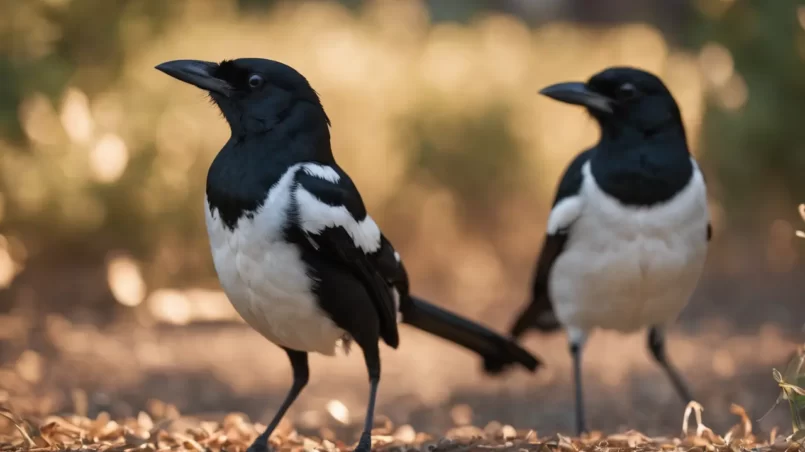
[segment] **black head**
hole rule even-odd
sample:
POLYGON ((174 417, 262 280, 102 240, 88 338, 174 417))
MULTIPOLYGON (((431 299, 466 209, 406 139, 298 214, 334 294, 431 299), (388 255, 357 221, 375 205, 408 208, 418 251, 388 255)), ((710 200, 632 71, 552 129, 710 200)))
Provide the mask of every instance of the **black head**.
POLYGON ((555 84, 542 89, 540 93, 559 101, 584 106, 588 111, 600 124, 604 133, 631 130, 644 135, 650 135, 669 129, 677 130, 683 127, 679 109, 669 90, 657 76, 643 70, 627 67, 613 67, 596 74, 586 82, 572 82, 555 84))
POLYGON ((329 122, 318 96, 304 76, 290 66, 272 60, 257 58, 242 58, 218 63, 195 60, 174 60, 156 66, 157 69, 173 77, 207 91, 214 102, 218 105, 234 133, 240 134, 268 132, 291 116, 311 126, 329 127, 329 122))

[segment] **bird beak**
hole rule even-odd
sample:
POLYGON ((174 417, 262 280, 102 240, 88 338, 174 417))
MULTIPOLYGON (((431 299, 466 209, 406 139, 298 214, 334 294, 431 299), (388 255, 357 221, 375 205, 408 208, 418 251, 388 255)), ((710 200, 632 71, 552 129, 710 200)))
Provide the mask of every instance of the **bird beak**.
POLYGON ((202 89, 229 97, 233 90, 232 86, 227 82, 213 76, 215 70, 218 66, 218 63, 196 60, 173 60, 157 65, 155 68, 179 80, 193 85, 202 89))
POLYGON ((567 103, 584 106, 593 111, 609 114, 613 113, 612 106, 613 100, 592 90, 584 83, 578 82, 566 82, 552 85, 542 89, 539 93, 556 100, 567 103))

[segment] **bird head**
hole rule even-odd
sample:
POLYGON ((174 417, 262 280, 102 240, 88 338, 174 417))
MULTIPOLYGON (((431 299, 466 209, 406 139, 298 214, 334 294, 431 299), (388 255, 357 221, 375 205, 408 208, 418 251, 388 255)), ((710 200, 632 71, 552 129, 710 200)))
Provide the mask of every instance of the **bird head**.
POLYGON ((290 66, 272 60, 256 58, 242 58, 218 63, 196 60, 177 60, 165 62, 155 68, 177 79, 207 91, 213 101, 220 109, 232 129, 233 134, 264 133, 270 131, 278 125, 290 119, 298 125, 318 126, 328 128, 329 121, 318 96, 304 76, 290 66))
POLYGON ((618 133, 629 129, 644 135, 649 135, 668 129, 678 129, 682 127, 681 115, 676 102, 663 82, 656 76, 643 70, 627 67, 612 67, 594 75, 586 82, 568 82, 555 84, 542 89, 539 93, 562 102, 584 106, 600 125, 604 134, 618 133))

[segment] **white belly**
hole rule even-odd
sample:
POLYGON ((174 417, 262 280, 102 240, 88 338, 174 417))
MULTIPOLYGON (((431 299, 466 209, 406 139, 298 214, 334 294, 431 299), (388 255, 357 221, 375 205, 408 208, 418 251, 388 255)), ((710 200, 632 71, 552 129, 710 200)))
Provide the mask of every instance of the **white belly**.
POLYGON ((225 228, 216 211, 210 212, 209 206, 205 205, 206 221, 214 264, 222 287, 236 310, 250 326, 272 342, 291 349, 333 355, 337 342, 346 334, 319 308, 311 286, 312 280, 296 246, 283 240, 282 229, 285 224, 292 173, 297 168, 292 168, 270 192, 263 206, 251 219, 242 217, 233 232, 225 228))
POLYGON ((583 204, 581 215, 572 226, 566 247, 555 263, 550 276, 549 289, 558 319, 569 327, 584 331, 600 328, 629 332, 648 326, 663 326, 674 321, 686 304, 694 291, 703 268, 706 256, 708 215, 705 187, 700 173, 696 170, 691 183, 673 199, 662 205, 643 209, 624 206, 600 190, 591 175, 587 165, 581 193, 583 204))

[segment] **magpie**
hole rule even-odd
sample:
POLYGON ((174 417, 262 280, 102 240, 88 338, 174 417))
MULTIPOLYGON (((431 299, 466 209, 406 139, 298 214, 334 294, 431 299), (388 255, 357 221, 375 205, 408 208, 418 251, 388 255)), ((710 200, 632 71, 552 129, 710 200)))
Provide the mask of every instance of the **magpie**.
POLYGON ((693 400, 688 387, 666 355, 664 332, 688 302, 703 270, 711 232, 704 176, 689 151, 679 109, 670 92, 656 75, 631 67, 612 67, 596 74, 586 82, 559 83, 542 89, 540 93, 557 101, 584 106, 600 127, 600 140, 595 146, 578 154, 566 169, 559 182, 546 228, 546 234, 534 273, 531 301, 515 321, 510 331, 513 338, 520 338, 529 328, 549 333, 564 326, 567 331, 574 372, 576 427, 579 434, 586 430, 582 391, 581 353, 589 334, 596 329, 607 329, 627 333, 648 327, 648 349, 670 379, 676 391, 685 402, 693 400))
POLYGON ((221 286, 236 310, 253 329, 286 351, 293 371, 293 384, 272 421, 248 449, 253 452, 268 451, 270 435, 309 380, 308 352, 333 355, 339 345, 347 349, 354 342, 362 349, 370 385, 364 429, 356 450, 370 451, 375 401, 380 377, 379 339, 394 349, 399 346, 398 322, 406 323, 478 353, 484 360, 486 370, 493 373, 517 364, 535 372, 541 362, 510 339, 411 295, 406 272, 399 255, 368 214, 358 190, 346 172, 336 163, 331 147, 329 119, 316 92, 302 74, 281 62, 256 58, 243 58, 216 63, 194 60, 174 60, 155 66, 162 72, 206 91, 228 123, 232 134, 210 166, 207 177, 205 217, 214 265, 221 286))

